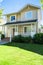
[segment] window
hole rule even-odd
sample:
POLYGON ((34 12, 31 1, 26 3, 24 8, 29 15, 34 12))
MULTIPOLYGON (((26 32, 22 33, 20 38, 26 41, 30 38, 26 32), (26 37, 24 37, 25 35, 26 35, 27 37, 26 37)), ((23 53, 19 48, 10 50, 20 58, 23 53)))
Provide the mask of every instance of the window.
POLYGON ((26 26, 28 27, 24 27, 24 33, 32 32, 31 31, 31 26, 26 26))
POLYGON ((32 19, 32 11, 29 11, 25 13, 25 18, 28 19, 32 19))
POLYGON ((11 21, 13 21, 17 18, 15 16, 11 16, 11 21))
POLYGON ((27 27, 24 27, 24 33, 26 33, 27 27))

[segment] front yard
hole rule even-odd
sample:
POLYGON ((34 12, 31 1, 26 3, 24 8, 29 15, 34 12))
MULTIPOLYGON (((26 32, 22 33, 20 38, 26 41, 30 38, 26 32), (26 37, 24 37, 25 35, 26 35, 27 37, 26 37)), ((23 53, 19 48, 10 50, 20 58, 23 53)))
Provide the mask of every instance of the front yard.
POLYGON ((10 44, 11 43, 4 45, 0 45, 0 65, 43 65, 43 45, 34 44, 30 44, 16 43, 12 43, 10 44))

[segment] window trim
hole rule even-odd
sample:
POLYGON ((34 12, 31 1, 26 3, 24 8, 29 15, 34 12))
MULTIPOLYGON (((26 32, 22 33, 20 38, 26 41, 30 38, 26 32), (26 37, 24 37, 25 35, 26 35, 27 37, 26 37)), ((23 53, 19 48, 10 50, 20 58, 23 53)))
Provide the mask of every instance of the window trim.
POLYGON ((16 20, 16 15, 11 15, 10 17, 10 21, 13 22, 17 21, 16 20), (15 16, 15 20, 11 21, 11 17, 14 16, 15 16))
POLYGON ((29 19, 30 21, 33 17, 33 15, 32 11, 26 11, 25 13, 25 17, 27 21, 29 19), (31 18, 26 18, 26 13, 29 13, 27 12, 31 12, 32 16, 31 18))

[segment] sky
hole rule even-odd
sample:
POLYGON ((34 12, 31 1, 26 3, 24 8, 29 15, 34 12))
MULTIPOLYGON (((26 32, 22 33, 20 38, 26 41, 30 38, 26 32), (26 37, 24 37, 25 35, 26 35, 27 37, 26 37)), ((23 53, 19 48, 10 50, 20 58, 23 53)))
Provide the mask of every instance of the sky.
MULTIPOLYGON (((26 5, 29 4, 38 5, 36 6, 41 6, 40 1, 41 0, 0 0, 0 8, 4 9, 3 13, 5 14, 9 13, 16 12, 18 11, 26 5)), ((41 14, 42 12, 42 17, 41 24, 43 24, 43 10, 40 11, 42 11, 41 14)))

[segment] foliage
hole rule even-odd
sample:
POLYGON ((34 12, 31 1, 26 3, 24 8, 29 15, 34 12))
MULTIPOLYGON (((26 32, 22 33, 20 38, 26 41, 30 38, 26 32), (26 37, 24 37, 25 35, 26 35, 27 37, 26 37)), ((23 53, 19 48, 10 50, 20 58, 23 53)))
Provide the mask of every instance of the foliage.
POLYGON ((13 42, 21 42, 21 41, 22 36, 21 35, 17 35, 16 37, 15 35, 12 39, 13 42))
POLYGON ((3 10, 3 9, 0 9, 0 13, 2 16, 3 10))
POLYGON ((5 35, 3 34, 1 34, 1 39, 4 39, 5 37, 5 35))
POLYGON ((0 18, 2 18, 3 10, 4 9, 0 9, 0 18))
POLYGON ((32 41, 32 37, 30 36, 26 37, 22 37, 22 42, 25 43, 31 43, 32 41))
POLYGON ((24 43, 28 43, 32 42, 32 37, 31 36, 27 37, 24 37, 20 35, 16 36, 14 36, 12 40, 14 42, 24 43))
POLYGON ((39 34, 35 34, 33 38, 33 42, 40 44, 43 44, 43 33, 37 33, 39 34))

